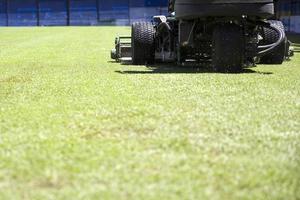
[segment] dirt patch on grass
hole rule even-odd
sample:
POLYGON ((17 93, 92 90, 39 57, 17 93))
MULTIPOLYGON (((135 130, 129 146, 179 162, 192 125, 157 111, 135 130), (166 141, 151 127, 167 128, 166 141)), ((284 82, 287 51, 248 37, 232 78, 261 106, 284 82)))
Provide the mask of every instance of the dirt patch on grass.
POLYGON ((61 176, 59 177, 47 177, 43 178, 33 181, 31 185, 35 188, 52 189, 61 189, 65 186, 69 184, 69 182, 65 177, 61 177, 61 176))
POLYGON ((12 76, 7 78, 1 79, 0 78, 0 83, 23 83, 30 82, 33 80, 30 77, 26 76, 12 76))

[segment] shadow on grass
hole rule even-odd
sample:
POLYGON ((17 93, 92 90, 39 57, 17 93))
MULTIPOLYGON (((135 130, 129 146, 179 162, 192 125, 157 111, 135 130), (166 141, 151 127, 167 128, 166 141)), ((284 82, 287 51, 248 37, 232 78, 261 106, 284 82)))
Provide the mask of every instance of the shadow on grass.
POLYGON ((148 71, 137 70, 115 71, 116 73, 125 74, 177 74, 182 74, 197 73, 202 74, 200 73, 205 73, 234 74, 251 74, 251 73, 255 74, 270 75, 274 73, 270 72, 263 72, 255 71, 251 69, 244 69, 241 71, 233 73, 222 73, 214 71, 210 66, 210 68, 201 66, 202 67, 196 66, 176 66, 172 65, 160 64, 161 65, 157 65, 145 66, 150 70, 148 71))
POLYGON ((299 45, 300 41, 300 34, 291 33, 287 33, 287 36, 289 40, 293 43, 298 43, 299 45))
POLYGON ((120 63, 115 60, 109 60, 111 61, 107 61, 107 63, 120 63))

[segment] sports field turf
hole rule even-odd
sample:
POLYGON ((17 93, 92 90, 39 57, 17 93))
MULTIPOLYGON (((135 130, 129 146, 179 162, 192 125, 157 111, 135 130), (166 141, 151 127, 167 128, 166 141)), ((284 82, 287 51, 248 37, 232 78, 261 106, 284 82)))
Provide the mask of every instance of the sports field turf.
POLYGON ((115 34, 125 35, 130 32, 130 28, 104 27, 63 27, 59 28, 1 28, 0 38, 0 200, 51 199, 55 200, 70 199, 181 199, 231 200, 236 199, 263 200, 267 199, 300 200, 300 53, 290 61, 281 66, 259 66, 239 74, 218 74, 206 69, 180 68, 169 66, 162 66, 158 68, 149 68, 142 66, 121 65, 110 61, 109 51, 113 46, 115 34))

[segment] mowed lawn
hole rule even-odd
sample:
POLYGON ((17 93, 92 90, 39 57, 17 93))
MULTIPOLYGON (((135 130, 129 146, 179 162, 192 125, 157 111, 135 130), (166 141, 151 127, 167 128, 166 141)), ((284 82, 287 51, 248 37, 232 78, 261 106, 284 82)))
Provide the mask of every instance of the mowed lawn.
POLYGON ((0 35, 0 200, 51 199, 55 200, 70 199, 179 199, 229 200, 236 199, 263 200, 267 199, 296 200, 300 198, 300 53, 282 66, 259 66, 238 74, 218 74, 206 69, 180 68, 170 66, 152 67, 123 65, 110 61, 110 50, 114 45, 114 36, 130 34, 130 28, 118 27, 56 27, 51 28, 1 28, 0 35))

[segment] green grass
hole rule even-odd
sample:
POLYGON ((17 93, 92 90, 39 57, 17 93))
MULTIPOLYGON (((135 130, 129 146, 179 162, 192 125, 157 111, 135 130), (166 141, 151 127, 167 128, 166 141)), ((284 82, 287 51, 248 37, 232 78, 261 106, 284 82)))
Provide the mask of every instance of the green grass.
POLYGON ((109 52, 113 45, 115 34, 127 35, 130 28, 106 27, 78 27, 62 28, 1 28, 0 37, 0 199, 42 199, 154 199, 221 199, 236 199, 263 200, 267 199, 300 200, 300 53, 282 66, 260 66, 239 74, 219 74, 200 69, 165 67, 155 69, 142 66, 121 65, 110 61, 109 52))

